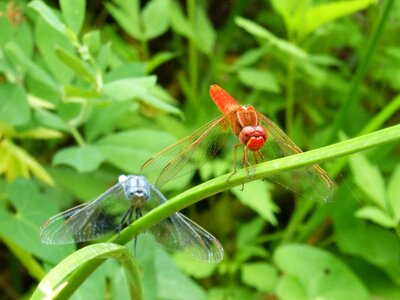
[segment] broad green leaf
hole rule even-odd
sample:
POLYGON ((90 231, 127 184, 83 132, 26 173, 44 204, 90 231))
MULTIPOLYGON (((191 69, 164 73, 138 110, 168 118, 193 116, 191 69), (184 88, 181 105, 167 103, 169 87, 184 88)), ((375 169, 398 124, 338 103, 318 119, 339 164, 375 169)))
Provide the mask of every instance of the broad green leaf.
POLYGON ((22 148, 14 144, 11 140, 7 139, 3 139, 0 144, 0 148, 2 152, 3 156, 3 167, 0 167, 0 171, 6 174, 6 178, 10 181, 19 176, 28 177, 30 172, 42 181, 50 185, 54 185, 54 181, 44 168, 27 152, 22 148))
POLYGON ((72 55, 64 50, 64 49, 58 47, 54 50, 57 56, 61 61, 78 75, 90 82, 95 83, 96 83, 96 77, 86 64, 78 58, 76 56, 72 55))
POLYGON ((268 292, 273 293, 276 287, 278 280, 278 271, 275 267, 270 264, 261 262, 255 263, 248 263, 241 266, 241 278, 242 282, 249 286, 254 288, 259 291, 264 292, 268 292))
POLYGON ((308 9, 301 23, 295 24, 298 26, 294 29, 298 31, 301 38, 305 37, 316 30, 316 29, 325 24, 337 19, 354 13, 358 11, 366 8, 371 5, 376 3, 376 0, 352 0, 348 1, 338 1, 319 4, 315 5, 308 9))
POLYGON ((100 92, 97 90, 95 86, 92 87, 88 89, 89 88, 84 88, 72 85, 65 85, 63 88, 63 95, 68 99, 65 99, 65 101, 69 101, 69 100, 73 101, 80 98, 82 99, 89 98, 96 98, 101 96, 100 92))
POLYGON ((57 187, 59 187, 62 192, 66 194, 71 194, 76 199, 83 201, 93 200, 118 181, 117 174, 114 172, 105 171, 101 168, 91 173, 80 173, 69 167, 58 167, 51 167, 47 169, 54 179, 57 187))
POLYGON ((47 262, 56 263, 73 251, 74 247, 72 245, 68 246, 54 246, 50 247, 43 244, 39 241, 39 227, 51 216, 58 212, 53 202, 49 201, 39 190, 37 186, 30 180, 18 178, 8 187, 7 192, 9 202, 13 209, 9 210, 0 208, 0 235, 4 236, 11 241, 27 252, 47 262))
POLYGON ((272 200, 269 192, 267 183, 262 181, 253 181, 255 182, 245 183, 243 191, 242 191, 240 186, 232 189, 232 191, 235 195, 243 204, 248 206, 254 210, 262 217, 266 220, 273 225, 277 225, 277 220, 274 214, 279 211, 279 209, 272 200))
POLYGON ((27 73, 26 76, 29 76, 41 82, 51 89, 52 91, 59 92, 59 87, 55 80, 46 72, 38 65, 31 60, 19 47, 16 43, 11 42, 6 45, 4 49, 7 57, 10 58, 15 65, 23 70, 27 73))
POLYGON ((114 0, 113 2, 109 2, 105 3, 106 8, 121 27, 132 37, 139 40, 145 40, 145 36, 143 30, 141 26, 140 13, 139 11, 140 7, 140 1, 136 0, 129 1, 121 0, 114 0))
MULTIPOLYGON (((102 264, 106 260, 112 258, 117 259, 121 264, 128 275, 129 285, 131 288, 131 297, 141 299, 141 286, 139 280, 139 275, 135 261, 132 255, 126 247, 109 243, 99 243, 82 248, 70 255, 50 271, 40 283, 32 295, 31 300, 42 299, 47 297, 52 298, 56 297, 68 284, 63 284, 65 277, 85 264, 98 265, 102 264)), ((72 287, 76 290, 80 285, 75 285, 72 287)), ((81 280, 78 284, 82 284, 81 280)))
POLYGON ((98 53, 98 52, 103 45, 102 44, 100 33, 100 31, 96 30, 95 31, 91 31, 87 33, 85 33, 82 39, 85 46, 86 45, 87 46, 91 54, 92 53, 98 53))
POLYGON ((277 81, 272 72, 264 70, 250 69, 242 69, 238 71, 239 80, 245 85, 255 89, 262 90, 275 93, 279 93, 281 90, 279 85, 277 81))
POLYGON ((26 124, 30 119, 30 111, 27 99, 25 92, 20 85, 17 85, 9 83, 4 83, 0 85, 0 122, 5 122, 15 126, 20 125, 26 124))
POLYGON ((136 130, 131 130, 117 133, 106 136, 96 143, 98 147, 102 152, 107 161, 122 170, 132 174, 137 174, 143 164, 147 161, 151 154, 153 154, 173 143, 175 140, 172 136, 166 133, 155 130, 145 129, 138 129, 136 130))
POLYGON ((35 32, 36 42, 42 56, 47 66, 51 73, 57 80, 59 83, 66 84, 70 83, 74 76, 74 72, 62 63, 56 54, 55 50, 58 48, 62 48, 65 52, 72 53, 74 52, 74 48, 71 43, 66 36, 62 34, 57 31, 42 19, 38 19, 34 28, 35 32))
POLYGON ((143 234, 139 236, 137 247, 137 253, 136 257, 140 266, 142 266, 142 280, 144 295, 144 299, 186 299, 189 294, 191 299, 201 300, 206 298, 205 292, 202 288, 186 275, 181 272, 171 258, 154 240, 149 234, 143 234))
POLYGON ((363 192, 368 198, 368 200, 383 209, 386 209, 385 195, 386 197, 384 180, 377 166, 372 165, 362 154, 354 154, 350 159, 350 166, 357 185, 363 192))
POLYGON ((63 131, 69 131, 68 124, 67 126, 66 122, 62 119, 56 114, 47 110, 38 108, 34 110, 34 118, 41 124, 51 128, 57 129, 63 131))
POLYGON ((259 236, 262 232, 263 228, 265 227, 266 223, 264 219, 260 217, 258 217, 240 226, 239 230, 237 233, 237 244, 239 248, 244 248, 252 243, 254 243, 255 238, 259 236))
POLYGON ((242 28, 251 34, 255 36, 263 39, 269 42, 270 44, 283 52, 294 56, 301 60, 308 59, 308 55, 305 51, 293 44, 285 40, 279 38, 275 36, 269 31, 258 24, 250 20, 240 17, 235 18, 235 22, 238 26, 242 28))
POLYGON ((97 147, 91 146, 86 146, 82 147, 73 147, 65 148, 56 153, 52 161, 53 165, 59 165, 61 164, 68 165, 74 168, 79 172, 88 172, 95 171, 100 165, 104 160, 102 153, 97 147))
POLYGON ((148 77, 134 78, 122 79, 109 82, 104 85, 104 93, 110 97, 115 100, 119 100, 121 101, 131 99, 136 97, 142 93, 146 93, 149 89, 155 86, 156 82, 156 76, 146 76, 148 77))
POLYGON ((393 232, 359 218, 355 218, 354 215, 359 205, 354 201, 353 196, 349 193, 348 188, 342 187, 338 192, 337 198, 342 200, 336 208, 332 217, 337 245, 342 253, 354 256, 358 256, 381 269, 396 283, 400 285, 400 266, 398 263, 398 255, 400 252, 400 246, 397 235, 393 232))
POLYGON ((232 67, 236 70, 238 70, 242 68, 248 67, 254 64, 260 60, 265 56, 266 52, 266 47, 259 47, 261 48, 252 49, 244 53, 236 60, 235 61, 233 66, 232 67))
POLYGON ((197 279, 200 279, 210 277, 216 270, 218 266, 217 264, 206 263, 198 260, 196 260, 189 256, 185 253, 175 253, 173 257, 175 262, 179 268, 181 270, 185 273, 197 279))
POLYGON ((170 0, 150 0, 146 5, 143 10, 141 17, 146 39, 150 40, 155 38, 161 35, 166 32, 169 26, 169 17, 168 19, 169 11, 169 6, 170 0))
POLYGON ((85 16, 86 0, 60 0, 61 11, 65 21, 68 27, 77 35, 79 34, 83 25, 85 16))
POLYGON ((28 8, 29 7, 33 9, 51 26, 58 31, 63 34, 66 34, 65 27, 65 26, 60 20, 57 15, 53 12, 49 6, 42 1, 40 0, 34 0, 28 4, 28 8))
POLYGON ((340 260, 330 253, 318 248, 306 245, 293 244, 279 247, 274 254, 274 260, 281 271, 296 278, 302 285, 306 293, 308 299, 359 299, 371 299, 367 289, 362 282, 352 271, 349 267, 340 260))
POLYGON ((148 106, 150 106, 164 112, 178 115, 183 118, 182 112, 176 107, 162 100, 153 93, 148 93, 150 92, 143 93, 139 92, 136 97, 137 97, 140 103, 145 105, 144 110, 148 106))
POLYGON ((211 55, 215 44, 216 38, 216 34, 214 29, 203 8, 199 7, 196 10, 195 24, 194 31, 195 33, 193 37, 195 43, 198 49, 207 55, 211 55))
POLYGON ((286 274, 279 280, 279 284, 277 285, 276 294, 279 299, 292 300, 308 300, 310 299, 307 295, 306 289, 305 288, 297 278, 297 277, 287 274, 286 274))
POLYGON ((396 226, 396 222, 385 212, 380 208, 373 206, 367 206, 361 208, 357 210, 356 215, 357 217, 367 219, 381 226, 388 228, 392 228, 396 226))
POLYGON ((89 142, 93 141, 99 136, 105 136, 114 131, 116 125, 121 118, 129 112, 130 102, 124 101, 126 102, 113 102, 109 105, 104 107, 94 107, 93 112, 90 117, 85 124, 85 136, 89 142))
POLYGON ((389 202, 394 213, 396 223, 400 223, 400 203, 399 199, 400 191, 400 164, 397 164, 395 169, 391 176, 388 184, 387 193, 389 202))
POLYGON ((170 2, 169 13, 170 23, 173 30, 178 33, 186 37, 187 38, 192 38, 194 37, 194 33, 190 23, 187 19, 182 10, 182 8, 179 2, 174 0, 173 0, 171 1, 170 2))
POLYGON ((176 53, 164 51, 165 52, 160 52, 151 57, 146 66, 146 69, 147 73, 151 73, 152 72, 158 67, 168 61, 178 56, 176 53))

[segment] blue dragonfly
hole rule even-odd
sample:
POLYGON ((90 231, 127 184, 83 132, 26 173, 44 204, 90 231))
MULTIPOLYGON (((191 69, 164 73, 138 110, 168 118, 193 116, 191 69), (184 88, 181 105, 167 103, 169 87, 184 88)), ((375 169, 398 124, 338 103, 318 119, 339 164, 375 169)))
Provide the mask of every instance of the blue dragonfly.
MULTIPOLYGON (((53 216, 44 223, 40 230, 40 239, 42 243, 54 245, 88 241, 96 239, 110 233, 119 233, 123 227, 132 223, 132 219, 136 220, 151 210, 167 201, 160 191, 143 176, 131 175, 120 175, 117 183, 94 200, 90 202, 77 206, 53 216)), ((148 229, 158 242, 170 250, 185 252, 202 261, 216 263, 222 260, 224 255, 223 247, 218 240, 204 229, 181 213, 177 212, 148 229)))

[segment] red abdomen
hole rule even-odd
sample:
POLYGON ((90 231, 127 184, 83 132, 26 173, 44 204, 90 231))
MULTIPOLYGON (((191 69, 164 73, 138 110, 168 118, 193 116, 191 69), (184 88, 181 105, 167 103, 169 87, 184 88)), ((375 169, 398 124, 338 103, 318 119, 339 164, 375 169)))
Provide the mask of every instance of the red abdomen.
POLYGON ((210 86, 210 95, 213 100, 220 110, 221 112, 225 114, 234 110, 236 110, 241 107, 237 101, 227 92, 216 84, 210 86))

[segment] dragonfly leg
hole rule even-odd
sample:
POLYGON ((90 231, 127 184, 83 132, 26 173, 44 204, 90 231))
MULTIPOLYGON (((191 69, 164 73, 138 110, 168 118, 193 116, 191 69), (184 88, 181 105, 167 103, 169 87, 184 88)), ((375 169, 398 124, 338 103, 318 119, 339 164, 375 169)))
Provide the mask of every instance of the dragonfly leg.
POLYGON ((248 149, 245 145, 244 149, 244 153, 242 163, 243 166, 247 172, 247 174, 249 177, 252 176, 254 176, 255 172, 255 166, 249 161, 248 156, 248 149), (246 165, 246 164, 251 168, 252 172, 252 173, 250 176, 250 172, 249 169, 246 165))
POLYGON ((235 174, 236 174, 237 168, 237 148, 241 146, 243 146, 243 144, 239 143, 234 145, 234 170, 228 178, 227 181, 229 181, 231 177, 235 174))
POLYGON ((122 217, 120 224, 118 226, 118 234, 119 236, 122 229, 122 226, 127 220, 131 218, 133 209, 133 207, 130 207, 124 214, 122 217))
MULTIPOLYGON (((142 215, 142 214, 139 208, 135 208, 135 220, 139 219, 142 215)), ((136 258, 136 250, 137 240, 137 236, 135 236, 134 243, 134 254, 136 258)), ((131 212, 130 217, 132 217, 132 213, 131 212)))

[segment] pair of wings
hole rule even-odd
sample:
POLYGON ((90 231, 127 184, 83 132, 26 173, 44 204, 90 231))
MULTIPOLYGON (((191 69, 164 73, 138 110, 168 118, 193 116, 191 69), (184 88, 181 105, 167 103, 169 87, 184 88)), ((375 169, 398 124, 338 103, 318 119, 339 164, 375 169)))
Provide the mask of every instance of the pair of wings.
MULTIPOLYGON (((118 183, 91 202, 74 207, 51 218, 43 224, 40 230, 40 240, 46 244, 63 244, 93 240, 107 234, 116 232, 121 222, 123 216, 131 207, 131 201, 126 198, 123 185, 122 183, 118 183)), ((160 243, 170 250, 186 252, 200 260, 208 262, 220 262, 223 258, 223 248, 217 239, 190 219, 179 213, 175 213, 169 217, 148 230, 156 239, 160 243)), ((149 182, 150 197, 145 206, 141 211, 144 214, 156 207, 167 201, 163 195, 152 185, 149 182)))
MULTIPOLYGON (((148 160, 143 166, 141 172, 148 177, 152 176, 157 187, 161 186, 173 179, 187 174, 194 171, 204 164, 222 148, 223 144, 230 132, 229 120, 237 111, 232 111, 217 118, 200 128, 192 134, 160 152, 148 160)), ((283 172, 269 177, 268 178, 289 189, 299 194, 317 201, 324 202, 330 201, 333 196, 334 190, 334 184, 325 171, 318 165, 313 165, 283 172)), ((276 125, 269 119, 261 113, 257 112, 260 125, 264 126, 268 134, 268 138, 264 146, 260 149, 266 160, 271 160, 282 157, 288 156, 302 152, 286 134, 276 125)))

